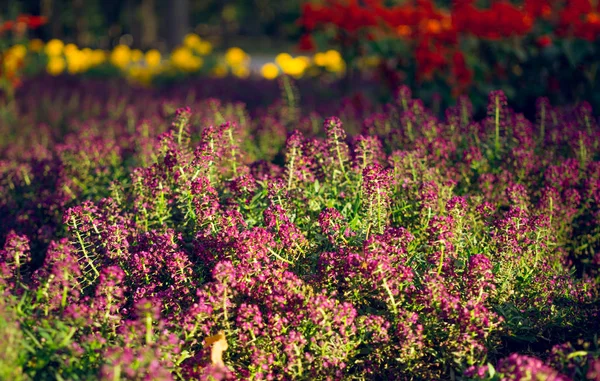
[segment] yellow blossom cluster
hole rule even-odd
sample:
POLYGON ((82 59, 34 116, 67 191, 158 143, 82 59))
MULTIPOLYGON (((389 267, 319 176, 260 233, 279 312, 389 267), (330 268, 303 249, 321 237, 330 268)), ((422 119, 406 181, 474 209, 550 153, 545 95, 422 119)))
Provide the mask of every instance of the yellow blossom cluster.
POLYGON ((299 78, 308 75, 314 75, 323 70, 338 74, 344 73, 346 69, 346 64, 338 51, 332 50, 317 53, 312 57, 302 55, 294 57, 287 53, 280 53, 275 58, 275 62, 271 62, 264 64, 261 68, 261 75, 267 79, 276 79, 281 73, 289 75, 295 78, 299 78))
POLYGON ((182 44, 173 50, 170 55, 170 68, 187 73, 199 72, 205 65, 205 57, 212 53, 213 47, 209 41, 203 39, 196 34, 190 33, 185 36, 182 44))
POLYGON ((171 62, 174 67, 181 70, 185 72, 194 72, 198 71, 202 67, 204 62, 203 58, 194 54, 194 51, 185 46, 181 46, 174 49, 171 53, 171 62))
MULTIPOLYGON (((225 58, 225 63, 230 69, 232 74, 236 76, 242 78, 247 78, 250 74, 250 69, 249 67, 251 60, 250 56, 239 47, 232 47, 226 51, 224 58, 225 58)), ((217 75, 222 74, 222 70, 221 73, 216 73, 217 75)))
POLYGON ((104 50, 85 48, 81 49, 74 44, 64 44, 62 40, 53 39, 43 46, 43 42, 39 41, 35 43, 30 43, 30 49, 34 51, 44 51, 48 59, 46 67, 46 71, 51 75, 56 76, 66 71, 70 74, 76 74, 85 72, 92 68, 103 64, 106 60, 106 54, 104 50))
POLYGON ((5 71, 7 73, 16 73, 20 68, 27 53, 27 49, 23 44, 19 44, 11 47, 4 53, 2 62, 3 66, 1 71, 5 71))
MULTIPOLYGON (((166 55, 153 48, 145 52, 121 43, 109 51, 99 49, 83 48, 71 43, 66 44, 57 38, 47 42, 37 39, 32 40, 27 44, 14 45, 3 53, 2 69, 9 73, 18 71, 24 64, 29 52, 38 56, 48 75, 56 76, 66 73, 71 74, 80 74, 97 67, 113 67, 119 69, 125 77, 137 83, 148 84, 159 75, 178 75, 202 72, 219 77, 234 75, 241 78, 251 76, 251 56, 239 47, 231 47, 221 55, 214 54, 212 43, 191 32, 185 36, 181 44, 166 55)), ((341 75, 346 69, 346 64, 338 51, 329 50, 310 56, 293 56, 287 53, 281 53, 276 56, 273 62, 269 62, 262 66, 257 74, 267 79, 274 79, 283 74, 298 78, 315 75, 325 71, 341 75)), ((375 62, 368 61, 364 64, 371 67, 375 62)))

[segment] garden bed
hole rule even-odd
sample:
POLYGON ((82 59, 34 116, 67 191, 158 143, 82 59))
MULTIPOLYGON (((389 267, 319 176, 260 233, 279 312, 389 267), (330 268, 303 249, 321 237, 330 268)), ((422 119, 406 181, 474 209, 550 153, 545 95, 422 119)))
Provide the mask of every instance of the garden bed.
POLYGON ((600 240, 600 126, 588 103, 558 110, 540 98, 534 121, 512 111, 502 91, 490 93, 487 117, 474 119, 469 99, 463 98, 443 113, 432 113, 403 86, 387 105, 337 97, 328 103, 285 78, 279 82, 216 80, 162 92, 91 80, 57 78, 24 83, 0 118, 0 203, 0 341, 0 378, 11 379, 282 379, 491 379, 600 380, 599 322, 600 240))

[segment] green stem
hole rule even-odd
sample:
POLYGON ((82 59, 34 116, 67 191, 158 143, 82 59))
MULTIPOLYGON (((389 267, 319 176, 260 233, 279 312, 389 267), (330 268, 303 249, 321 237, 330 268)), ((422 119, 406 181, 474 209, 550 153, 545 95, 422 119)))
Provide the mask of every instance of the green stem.
POLYGON ((289 166, 288 181, 287 188, 288 192, 291 188, 293 177, 294 166, 295 160, 295 149, 293 152, 289 166))
POLYGON ((445 257, 445 255, 444 246, 441 246, 441 253, 440 262, 439 262, 437 274, 440 275, 442 270, 445 257))
POLYGON ((392 311, 396 316, 398 312, 396 304, 395 299, 387 283, 387 282, 386 278, 383 278, 383 285, 386 292, 387 293, 391 303, 392 307, 392 311))
POLYGON ((74 216, 72 216, 72 221, 73 225, 77 238, 82 250, 84 256, 87 261, 94 272, 96 276, 99 276, 99 272, 94 265, 93 261, 91 259, 88 254, 84 243, 83 238, 79 232, 78 226, 74 216))
POLYGON ((499 97, 496 97, 495 100, 495 146, 496 156, 498 156, 500 148, 500 106, 499 101, 500 103, 499 97))
POLYGON ((237 169, 236 156, 236 152, 235 148, 232 128, 230 127, 228 130, 228 136, 230 141, 231 149, 231 153, 232 167, 234 175, 237 176, 237 169))
POLYGON ((152 342, 152 316, 148 313, 147 313, 145 318, 146 332, 145 338, 146 344, 147 345, 151 344, 152 342))

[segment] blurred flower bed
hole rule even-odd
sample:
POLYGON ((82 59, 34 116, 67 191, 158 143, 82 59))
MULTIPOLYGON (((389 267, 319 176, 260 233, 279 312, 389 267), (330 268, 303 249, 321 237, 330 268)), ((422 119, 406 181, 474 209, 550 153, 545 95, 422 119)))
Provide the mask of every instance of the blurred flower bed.
MULTIPOLYGON (((0 64, 2 77, 6 86, 19 87, 24 76, 32 76, 45 72, 50 76, 69 75, 83 75, 95 77, 123 77, 138 85, 164 84, 192 77, 203 76, 224 77, 229 75, 245 79, 251 75, 251 56, 239 47, 232 47, 221 53, 214 52, 212 43, 193 33, 186 35, 180 46, 165 54, 155 49, 144 51, 133 49, 126 45, 117 45, 110 51, 82 47, 56 39, 45 42, 39 39, 27 39, 27 28, 32 29, 43 23, 43 19, 36 18, 37 25, 30 23, 17 28, 15 22, 7 22, 0 29, 0 33, 5 32, 9 38, 3 42, 0 64)), ((325 52, 317 53, 313 56, 299 55, 294 57, 287 53, 278 54, 273 62, 266 63, 256 70, 256 75, 260 75, 267 79, 274 79, 283 74, 297 78, 327 74, 335 78, 343 75, 346 66, 339 52, 330 49, 325 52)), ((34 16, 21 16, 24 21, 34 16)))
POLYGON ((123 76, 133 83, 144 85, 161 85, 196 76, 233 77, 245 78, 254 74, 271 80, 283 74, 295 77, 323 77, 335 79, 360 76, 369 78, 387 87, 389 96, 400 84, 407 85, 428 104, 439 104, 443 107, 453 103, 458 95, 469 94, 476 110, 483 110, 489 90, 502 89, 513 100, 517 109, 527 108, 532 111, 536 97, 547 95, 554 104, 566 104, 586 100, 594 106, 600 105, 597 76, 599 51, 597 37, 600 33, 600 6, 589 0, 562 2, 547 0, 526 0, 515 4, 506 1, 478 2, 459 0, 448 2, 421 0, 391 6, 380 0, 330 0, 304 3, 298 23, 305 32, 298 42, 299 55, 293 56, 286 52, 273 55, 273 62, 252 66, 252 57, 237 46, 218 52, 209 41, 195 34, 188 34, 179 46, 167 53, 154 50, 142 51, 119 44, 109 51, 86 48, 56 40, 45 42, 35 39, 28 42, 26 28, 36 28, 43 24, 43 18, 24 15, 17 20, 6 22, 0 29, 4 36, 2 60, 2 77, 6 85, 18 86, 22 77, 43 72, 53 75, 123 76))
POLYGON ((588 0, 556 1, 552 0, 492 1, 454 0, 450 2, 427 0, 407 1, 391 6, 380 0, 329 0, 304 3, 300 21, 306 32, 300 45, 308 50, 318 47, 334 47, 339 50, 349 67, 356 67, 355 61, 374 55, 380 59, 378 70, 382 82, 394 89, 401 83, 408 85, 422 98, 431 99, 441 96, 443 102, 462 94, 469 94, 477 107, 485 104, 488 92, 494 89, 503 89, 516 104, 532 104, 539 95, 549 96, 554 103, 567 103, 580 100, 586 100, 598 105, 600 100, 597 75, 599 54, 598 37, 600 33, 600 3, 588 0))

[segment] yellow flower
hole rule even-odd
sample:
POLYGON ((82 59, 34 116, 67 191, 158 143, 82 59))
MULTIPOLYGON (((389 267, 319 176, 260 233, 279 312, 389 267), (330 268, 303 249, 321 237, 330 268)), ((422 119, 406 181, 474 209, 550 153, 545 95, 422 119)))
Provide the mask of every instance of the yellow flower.
POLYGON ((9 73, 14 73, 18 68, 21 61, 19 58, 13 55, 7 55, 3 63, 4 69, 9 73))
POLYGON ((90 59, 91 63, 93 66, 97 66, 105 62, 106 58, 106 52, 100 49, 96 49, 91 52, 90 59))
POLYGON ((159 51, 155 49, 150 49, 152 50, 147 51, 145 55, 145 60, 148 66, 151 67, 156 67, 160 65, 161 59, 161 55, 159 51))
POLYGON ((301 55, 301 56, 296 57, 296 59, 300 60, 305 63, 306 66, 309 66, 311 63, 311 59, 310 57, 301 55))
POLYGON ((18 60, 22 60, 26 55, 27 53, 27 49, 24 45, 20 44, 18 44, 11 47, 8 52, 8 55, 13 57, 18 60))
POLYGON ((315 54, 314 59, 315 64, 321 67, 323 67, 327 65, 327 57, 325 53, 320 53, 322 52, 315 54))
POLYGON ((195 49, 199 54, 203 55, 207 55, 211 53, 212 51, 213 46, 212 45, 209 41, 206 41, 202 40, 195 48, 195 49))
POLYGON ((46 54, 51 57, 55 57, 61 55, 63 51, 64 45, 64 43, 60 40, 56 39, 52 39, 46 44, 45 49, 46 54))
POLYGON ((225 59, 228 65, 234 67, 240 66, 248 62, 249 58, 247 54, 241 49, 237 47, 232 48, 228 49, 225 55, 225 59))
POLYGON ((95 54, 93 50, 89 48, 85 48, 81 50, 77 49, 70 49, 68 54, 65 54, 66 58, 66 65, 67 71, 71 74, 81 73, 87 71, 89 68, 98 64, 95 60, 94 54, 95 54))
POLYGON ((51 57, 47 64, 47 65, 46 69, 49 74, 53 76, 57 76, 63 72, 66 66, 66 64, 63 58, 61 57, 51 57))
POLYGON ((67 71, 71 74, 75 74, 82 71, 85 63, 85 57, 83 53, 77 50, 75 51, 71 51, 67 56, 67 71))
POLYGON ((295 77, 301 77, 308 65, 304 59, 300 58, 293 58, 290 60, 285 62, 281 67, 284 73, 295 77))
POLYGON ((192 49, 197 47, 202 41, 200 37, 197 34, 193 33, 189 33, 184 37, 183 44, 187 47, 192 49))
POLYGON ((314 62, 317 66, 321 67, 325 67, 329 71, 337 73, 345 71, 346 65, 339 52, 334 50, 328 50, 327 52, 315 54, 314 58, 314 62))
POLYGON ((345 64, 341 57, 340 53, 334 50, 328 50, 325 54, 325 65, 328 70, 334 72, 339 72, 345 70, 345 64))
POLYGON ((192 52, 188 49, 180 46, 180 47, 175 48, 171 53, 171 60, 173 64, 177 67, 181 67, 186 66, 187 62, 193 58, 193 56, 192 52))
POLYGON ((267 63, 262 66, 261 71, 261 75, 265 78, 270 80, 274 79, 278 76, 279 72, 279 70, 277 66, 273 63, 267 63))
POLYGON ((232 73, 237 77, 242 78, 246 78, 249 76, 250 72, 248 68, 244 66, 237 66, 239 67, 235 67, 232 69, 232 73))
POLYGON ((122 69, 123 69, 129 64, 131 57, 131 51, 129 47, 125 45, 117 45, 111 53, 110 60, 113 65, 122 69))
MULTIPOLYGON (((27 53, 27 50, 25 46, 18 44, 20 45, 15 45, 9 48, 6 52, 5 56, 4 61, 0 61, 0 63, 8 73, 13 73, 17 71, 21 65, 27 53)), ((1 66, 0 69, 1 72, 1 66)))
POLYGON ((136 82, 140 84, 147 85, 151 84, 152 78, 152 69, 139 66, 135 66, 130 68, 128 74, 129 78, 136 82))
POLYGON ((226 67, 222 65, 216 65, 212 71, 212 73, 213 75, 219 78, 223 78, 223 77, 227 76, 228 70, 227 72, 227 67, 226 67))
POLYGON ((96 66, 96 64, 93 60, 93 50, 89 48, 85 48, 81 50, 80 49, 80 53, 82 58, 82 66, 81 71, 83 72, 94 66, 96 66))
POLYGON ((29 49, 34 52, 40 52, 44 47, 44 42, 40 39, 33 39, 29 41, 29 49))
POLYGON ((277 64, 278 65, 283 68, 287 63, 293 59, 292 56, 287 53, 281 53, 276 56, 275 61, 277 64))
POLYGON ((144 54, 141 50, 137 49, 135 49, 131 51, 131 61, 134 62, 138 62, 144 59, 144 54))
POLYGON ((346 63, 342 60, 336 63, 332 64, 331 64, 326 67, 327 69, 328 70, 335 73, 340 73, 345 72, 346 68, 346 63))
POLYGON ((74 44, 70 43, 66 45, 63 50, 65 55, 68 56, 73 53, 78 51, 79 50, 77 46, 74 44))
POLYGON ((179 69, 185 71, 189 72, 193 72, 199 70, 202 66, 204 62, 202 58, 193 55, 192 51, 185 47, 177 47, 171 54, 171 61, 174 66, 179 69))

